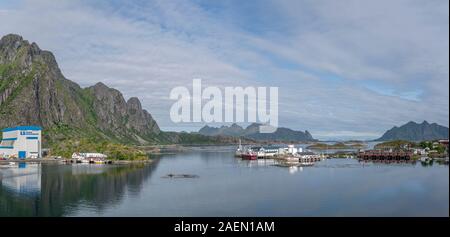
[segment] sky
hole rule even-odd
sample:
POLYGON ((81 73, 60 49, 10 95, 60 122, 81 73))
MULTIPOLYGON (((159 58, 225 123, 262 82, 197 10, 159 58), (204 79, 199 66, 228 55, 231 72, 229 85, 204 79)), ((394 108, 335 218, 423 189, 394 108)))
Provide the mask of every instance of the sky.
POLYGON ((192 79, 201 78, 204 86, 232 87, 243 86, 275 86, 279 88, 279 125, 297 130, 308 130, 317 139, 370 139, 379 137, 388 129, 411 121, 437 123, 448 127, 449 121, 449 0, 342 0, 338 1, 324 0, 220 0, 216 1, 200 0, 133 0, 127 1, 111 0, 0 0, 0 36, 10 33, 22 35, 25 39, 38 44, 40 48, 53 52, 65 77, 85 87, 101 82, 122 92, 126 98, 139 97, 144 108, 150 112, 163 130, 178 131, 196 131, 205 123, 172 123, 169 116, 170 107, 175 101, 169 98, 170 91, 177 86, 192 87, 192 79))

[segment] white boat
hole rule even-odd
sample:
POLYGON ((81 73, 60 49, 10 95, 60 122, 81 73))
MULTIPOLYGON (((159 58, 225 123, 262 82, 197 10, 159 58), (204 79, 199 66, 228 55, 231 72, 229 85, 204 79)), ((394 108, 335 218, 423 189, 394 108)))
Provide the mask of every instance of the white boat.
POLYGON ((241 140, 239 138, 239 145, 235 153, 235 156, 238 157, 242 157, 242 156, 244 152, 243 148, 241 144, 241 140))
POLYGON ((424 156, 420 158, 420 161, 426 163, 431 162, 431 159, 428 157, 424 156))
POLYGON ((283 159, 283 160, 287 162, 298 163, 299 162, 299 158, 295 157, 286 157, 281 159, 283 159))

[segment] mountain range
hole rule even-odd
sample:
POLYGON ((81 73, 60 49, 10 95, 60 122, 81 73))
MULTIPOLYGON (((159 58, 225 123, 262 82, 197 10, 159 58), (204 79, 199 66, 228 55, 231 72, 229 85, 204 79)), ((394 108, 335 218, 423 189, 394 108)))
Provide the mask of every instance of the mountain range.
POLYGON ((396 126, 386 132, 379 138, 374 141, 389 141, 396 140, 419 141, 429 140, 448 139, 449 137, 449 128, 435 123, 430 124, 426 121, 422 122, 421 124, 411 121, 399 127, 396 126))
POLYGON ((274 141, 295 142, 316 141, 308 131, 295 131, 291 129, 287 128, 280 127, 273 133, 260 133, 259 127, 262 124, 254 123, 245 128, 233 123, 231 126, 211 127, 207 125, 200 129, 198 133, 203 135, 212 136, 224 136, 241 137, 258 141, 274 141))
POLYGON ((46 129, 46 140, 53 140, 64 137, 85 136, 104 138, 112 140, 135 143, 144 143, 158 140, 161 132, 156 122, 148 112, 142 109, 141 104, 138 98, 132 97, 126 101, 120 92, 107 86, 101 82, 90 87, 82 88, 77 84, 65 78, 60 70, 53 54, 49 51, 41 50, 36 43, 30 43, 17 35, 10 34, 0 39, 0 127, 7 127, 21 125, 39 125, 46 129))
MULTIPOLYGON (((0 38, 0 128, 24 125, 37 125, 43 127, 44 143, 51 143, 70 138, 88 138, 140 145, 174 143, 234 143, 239 137, 250 141, 316 141, 308 131, 295 131, 291 129, 279 127, 274 133, 259 133, 259 124, 255 123, 244 128, 236 124, 229 126, 216 127, 205 126, 196 133, 182 133, 161 131, 158 125, 149 112, 143 109, 138 98, 132 97, 126 100, 121 92, 100 82, 92 86, 83 88, 74 82, 64 77, 52 52, 41 50, 37 44, 28 42, 18 35, 10 34, 0 38)), ((401 140, 419 141, 423 140, 448 139, 449 128, 434 123, 430 124, 425 120, 422 124, 410 122, 400 127, 395 127, 386 132, 378 141, 401 140)))
POLYGON ((0 128, 10 127, 22 125, 37 125, 43 127, 43 141, 45 145, 68 139, 89 138, 97 140, 103 140, 127 144, 142 145, 176 143, 236 143, 237 139, 225 137, 212 137, 194 134, 161 131, 158 125, 149 112, 143 109, 138 98, 132 97, 126 100, 119 91, 101 83, 85 88, 64 77, 53 54, 49 51, 41 50, 36 43, 32 43, 15 34, 10 34, 0 38, 0 128))

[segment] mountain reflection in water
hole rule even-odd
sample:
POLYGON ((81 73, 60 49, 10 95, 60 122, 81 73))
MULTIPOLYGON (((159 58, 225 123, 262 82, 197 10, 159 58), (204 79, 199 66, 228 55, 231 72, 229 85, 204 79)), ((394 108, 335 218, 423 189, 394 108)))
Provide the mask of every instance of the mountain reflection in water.
POLYGON ((360 162, 355 159, 331 159, 321 161, 310 167, 277 167, 273 159, 251 161, 234 158, 234 148, 218 147, 208 147, 182 152, 161 155, 153 164, 140 166, 29 164, 19 167, 0 167, 0 216, 179 216, 187 217, 196 216, 373 216, 448 216, 449 204, 449 166, 437 162, 424 164, 420 162, 396 163, 360 162))
POLYGON ((65 216, 70 215, 77 210, 79 205, 88 205, 89 208, 101 213, 104 208, 110 208, 119 203, 123 199, 124 195, 137 195, 142 188, 143 182, 150 177, 159 160, 157 160, 151 165, 128 165, 124 166, 106 165, 91 165, 87 164, 73 165, 39 164, 23 164, 19 167, 0 168, 0 216, 65 216))

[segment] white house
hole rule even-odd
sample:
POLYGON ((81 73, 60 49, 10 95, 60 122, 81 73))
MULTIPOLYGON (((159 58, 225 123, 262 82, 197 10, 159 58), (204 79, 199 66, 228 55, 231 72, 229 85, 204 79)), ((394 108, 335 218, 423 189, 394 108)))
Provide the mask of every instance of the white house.
POLYGON ((293 146, 295 145, 288 145, 288 151, 286 151, 290 154, 296 154, 298 151, 298 149, 293 146))
POLYGON ((72 159, 80 160, 81 161, 85 160, 88 161, 101 160, 105 160, 107 157, 107 155, 100 153, 73 153, 72 155, 72 159))

